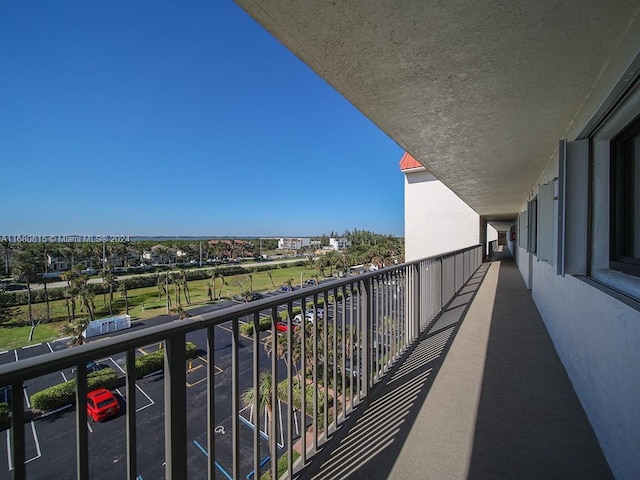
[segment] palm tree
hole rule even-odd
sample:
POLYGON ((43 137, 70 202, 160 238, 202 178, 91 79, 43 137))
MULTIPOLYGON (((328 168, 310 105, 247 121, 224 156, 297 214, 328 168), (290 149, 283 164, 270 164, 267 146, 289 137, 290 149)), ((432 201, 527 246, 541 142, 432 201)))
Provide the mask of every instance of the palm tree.
POLYGON ((90 317, 91 321, 95 320, 95 305, 94 303, 95 293, 90 285, 85 283, 80 290, 79 295, 81 302, 81 310, 86 307, 90 317))
POLYGON ((69 271, 62 273, 61 278, 67 282, 67 285, 65 293, 65 297, 67 304, 68 314, 69 312, 69 303, 70 305, 70 313, 69 317, 71 322, 75 322, 76 301, 81 289, 81 285, 83 281, 80 273, 81 265, 76 265, 69 271))
POLYGON ((225 283, 224 279, 224 275, 221 273, 217 274, 217 275, 221 280, 220 286, 218 294, 218 299, 221 299, 222 291, 222 289, 225 283))
POLYGON ((8 277, 9 271, 9 252, 11 248, 10 243, 7 239, 3 239, 1 243, 2 244, 4 256, 5 273, 8 277))
POLYGON ((32 340, 35 327, 33 312, 31 289, 31 282, 35 280, 36 275, 38 271, 39 263, 30 250, 23 250, 16 255, 13 269, 15 277, 25 282, 27 286, 27 291, 28 311, 29 321, 31 325, 31 329, 29 337, 29 341, 32 340))
POLYGON ((178 315, 178 319, 180 320, 184 320, 184 319, 189 317, 189 315, 185 308, 181 304, 177 304, 170 308, 170 313, 176 315, 178 315))
MULTIPOLYGON (((268 356, 275 354, 276 358, 284 361, 285 365, 288 365, 289 361, 287 353, 287 344, 288 340, 286 335, 277 335, 275 349, 273 345, 273 335, 268 335, 265 339, 263 345, 265 351, 268 356)), ((298 332, 299 330, 297 327, 294 331, 294 335, 292 345, 292 357, 291 359, 293 368, 294 368, 296 377, 300 380, 301 376, 298 367, 298 363, 301 357, 301 351, 300 344, 301 337, 298 332)))
POLYGON ((89 323, 87 319, 79 319, 75 321, 70 322, 66 325, 62 326, 60 330, 61 334, 70 336, 71 337, 67 344, 69 347, 78 346, 86 343, 86 339, 84 333, 89 323))
POLYGON ((187 305, 191 305, 190 295, 187 278, 186 273, 187 272, 183 272, 182 279, 182 285, 187 305))
POLYGON ((166 293, 162 280, 159 273, 157 275, 157 280, 156 282, 158 294, 158 300, 161 300, 162 296, 166 293))
POLYGON ((118 280, 117 277, 113 271, 113 266, 107 263, 103 269, 102 273, 103 283, 102 281, 103 288, 108 286, 109 294, 109 311, 110 315, 113 315, 112 307, 114 287, 117 287, 118 280))
POLYGON ((121 295, 124 299, 125 303, 125 310, 127 315, 129 314, 129 310, 128 295, 127 289, 126 280, 123 279, 120 284, 119 290, 120 290, 121 295))
POLYGON ((175 295, 175 301, 178 306, 181 302, 181 281, 178 275, 177 274, 173 274, 171 278, 173 285, 174 283, 175 295))
POLYGON ((267 273, 270 280, 272 284, 273 288, 275 288, 276 287, 274 282, 273 279, 271 271, 268 271, 267 273))
MULTIPOLYGON (((258 408, 259 412, 266 411, 266 420, 268 424, 269 450, 271 461, 276 461, 277 457, 276 446, 276 441, 275 424, 273 417, 273 376, 271 370, 267 370, 260 373, 257 393, 255 387, 251 387, 241 395, 241 402, 244 407, 255 408, 256 398, 257 394, 258 408)), ((256 423, 255 428, 260 428, 258 424, 259 415, 256 411, 256 423)))
POLYGON ((165 288, 166 302, 166 313, 168 314, 170 313, 171 305, 171 300, 169 292, 169 276, 168 272, 165 272, 165 285, 164 290, 165 288))

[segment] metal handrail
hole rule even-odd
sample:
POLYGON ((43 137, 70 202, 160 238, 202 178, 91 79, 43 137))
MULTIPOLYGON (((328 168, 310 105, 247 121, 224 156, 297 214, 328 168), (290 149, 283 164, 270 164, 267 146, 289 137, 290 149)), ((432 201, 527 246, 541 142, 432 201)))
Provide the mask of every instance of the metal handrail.
MULTIPOLYGON (((203 330, 208 332, 208 350, 213 352, 213 330, 215 326, 232 321, 232 396, 234 441, 233 456, 233 477, 237 479, 240 473, 237 431, 239 427, 238 329, 240 317, 251 317, 257 330, 260 311, 270 311, 272 319, 271 342, 276 342, 275 324, 279 307, 285 307, 290 316, 295 302, 311 300, 315 307, 321 298, 328 313, 330 295, 333 291, 333 321, 323 321, 323 331, 313 328, 313 349, 323 348, 326 356, 324 366, 306 364, 306 358, 301 359, 301 369, 313 368, 313 383, 323 386, 324 410, 319 412, 317 390, 313 402, 308 404, 303 394, 301 415, 313 415, 314 434, 308 445, 306 437, 302 439, 303 452, 301 461, 295 465, 291 453, 293 439, 291 421, 295 413, 291 407, 294 377, 292 367, 294 338, 290 327, 286 335, 288 363, 286 370, 288 385, 287 401, 289 406, 287 440, 289 472, 293 472, 312 455, 353 408, 369 394, 370 388, 384 376, 393 362, 418 336, 439 313, 482 262, 482 247, 477 245, 465 249, 328 282, 301 290, 230 307, 225 309, 117 335, 77 347, 58 351, 0 366, 0 386, 11 386, 22 394, 23 381, 76 366, 78 372, 76 404, 83 406, 76 409, 77 452, 77 478, 88 478, 89 464, 85 430, 77 427, 86 421, 85 400, 87 383, 85 362, 126 352, 127 373, 132 370, 135 348, 165 341, 165 419, 166 478, 183 478, 186 474, 186 446, 174 445, 171 437, 183 438, 186 434, 185 341, 187 333, 203 330), (329 358, 345 358, 355 339, 361 347, 350 368, 361 374, 347 380, 346 366, 328 365, 329 358), (346 303, 347 293, 351 294, 350 315, 346 315, 346 304, 338 320, 336 296, 339 292, 346 303), (330 383, 335 391, 332 409, 327 406, 330 383), (337 394, 343 394, 342 406, 335 399, 337 394), (321 422, 324 434, 318 434, 317 422, 321 422), (341 327, 343 334, 339 345, 337 331, 341 327), (331 323, 334 333, 331 338, 328 328, 331 323), (363 307, 355 311, 354 303, 363 307), (350 385, 347 399, 346 382, 350 385)), ((12 402, 12 420, 11 437, 13 446, 14 478, 25 478, 24 459, 24 407, 20 398, 20 402, 12 402)), ((128 475, 133 480, 136 476, 135 412, 127 404, 128 475)), ((212 382, 213 370, 209 364, 208 406, 207 410, 208 422, 212 422, 214 389, 212 382)), ((259 382, 258 336, 254 335, 253 386, 259 382)), ((214 444, 209 440, 209 476, 215 468, 214 444)), ((132 394, 136 376, 126 373, 127 391, 132 394)), ((274 390, 276 373, 280 367, 273 354, 268 368, 274 373, 274 390)), ((254 469, 260 470, 260 460, 254 452, 254 469)), ((254 434, 254 449, 259 452, 259 436, 254 434)), ((306 354, 303 328, 301 346, 304 358, 306 354)), ((277 473, 276 462, 271 462, 272 476, 277 473)), ((261 416, 256 411, 256 424, 261 416)))

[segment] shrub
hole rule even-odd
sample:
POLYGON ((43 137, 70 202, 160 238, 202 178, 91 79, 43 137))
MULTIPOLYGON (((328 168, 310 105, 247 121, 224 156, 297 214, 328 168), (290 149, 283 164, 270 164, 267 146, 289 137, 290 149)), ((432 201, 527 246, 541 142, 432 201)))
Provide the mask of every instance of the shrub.
POLYGON ((155 352, 135 358, 135 366, 136 376, 140 378, 157 371, 163 370, 164 366, 164 350, 160 349, 155 352))
MULTIPOLYGON (((135 358, 135 365, 136 375, 139 379, 144 376, 164 369, 164 349, 160 349, 152 353, 135 358)), ((197 349, 195 345, 191 342, 186 342, 186 358, 191 358, 195 357, 197 349)))
MULTIPOLYGON (((254 326, 253 321, 248 323, 242 324, 239 326, 239 330, 240 334, 251 337, 253 336, 254 326)), ((271 330, 272 321, 272 317, 261 317, 259 320, 259 332, 271 330)))
MULTIPOLYGON (((76 379, 71 379, 69 381, 56 385, 35 393, 31 396, 31 406, 33 410, 40 411, 49 411, 66 405, 75 403, 76 389, 76 379)), ((92 391, 101 388, 105 388, 111 390, 117 386, 118 376, 114 369, 110 368, 106 368, 87 375, 87 391, 92 391)))
POLYGON ((239 333, 242 335, 248 336, 252 336, 253 334, 253 324, 251 323, 244 323, 246 324, 241 324, 239 327, 239 333))

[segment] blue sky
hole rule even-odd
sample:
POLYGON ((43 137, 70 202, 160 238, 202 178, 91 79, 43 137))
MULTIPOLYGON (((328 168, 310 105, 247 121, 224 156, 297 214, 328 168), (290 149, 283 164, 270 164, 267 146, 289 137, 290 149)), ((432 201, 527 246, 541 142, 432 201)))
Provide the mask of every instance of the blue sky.
POLYGON ((246 236, 317 235, 357 228, 384 234, 403 235, 403 178, 398 167, 402 149, 231 1, 40 1, 0 1, 0 151, 2 206, 0 213, 0 235, 176 235, 246 236))

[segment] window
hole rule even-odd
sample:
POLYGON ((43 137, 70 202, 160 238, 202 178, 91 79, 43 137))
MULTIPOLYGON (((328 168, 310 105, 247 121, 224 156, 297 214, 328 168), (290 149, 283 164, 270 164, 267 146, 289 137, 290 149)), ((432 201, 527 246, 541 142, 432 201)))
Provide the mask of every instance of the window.
POLYGON ((528 251, 532 253, 537 253, 537 238, 538 234, 537 230, 538 214, 538 197, 536 196, 532 201, 528 203, 528 210, 529 214, 528 221, 528 236, 529 234, 528 243, 528 251))
POLYGON ((640 277, 640 130, 640 120, 636 119, 633 123, 611 142, 610 182, 611 207, 610 216, 610 268, 640 277))
POLYGON ((592 143, 591 168, 592 176, 590 202, 590 225, 589 274, 590 278, 634 300, 640 300, 640 249, 638 245, 640 222, 638 215, 639 186, 640 128, 640 84, 635 84, 623 100, 607 117, 593 134, 590 139, 592 143))

